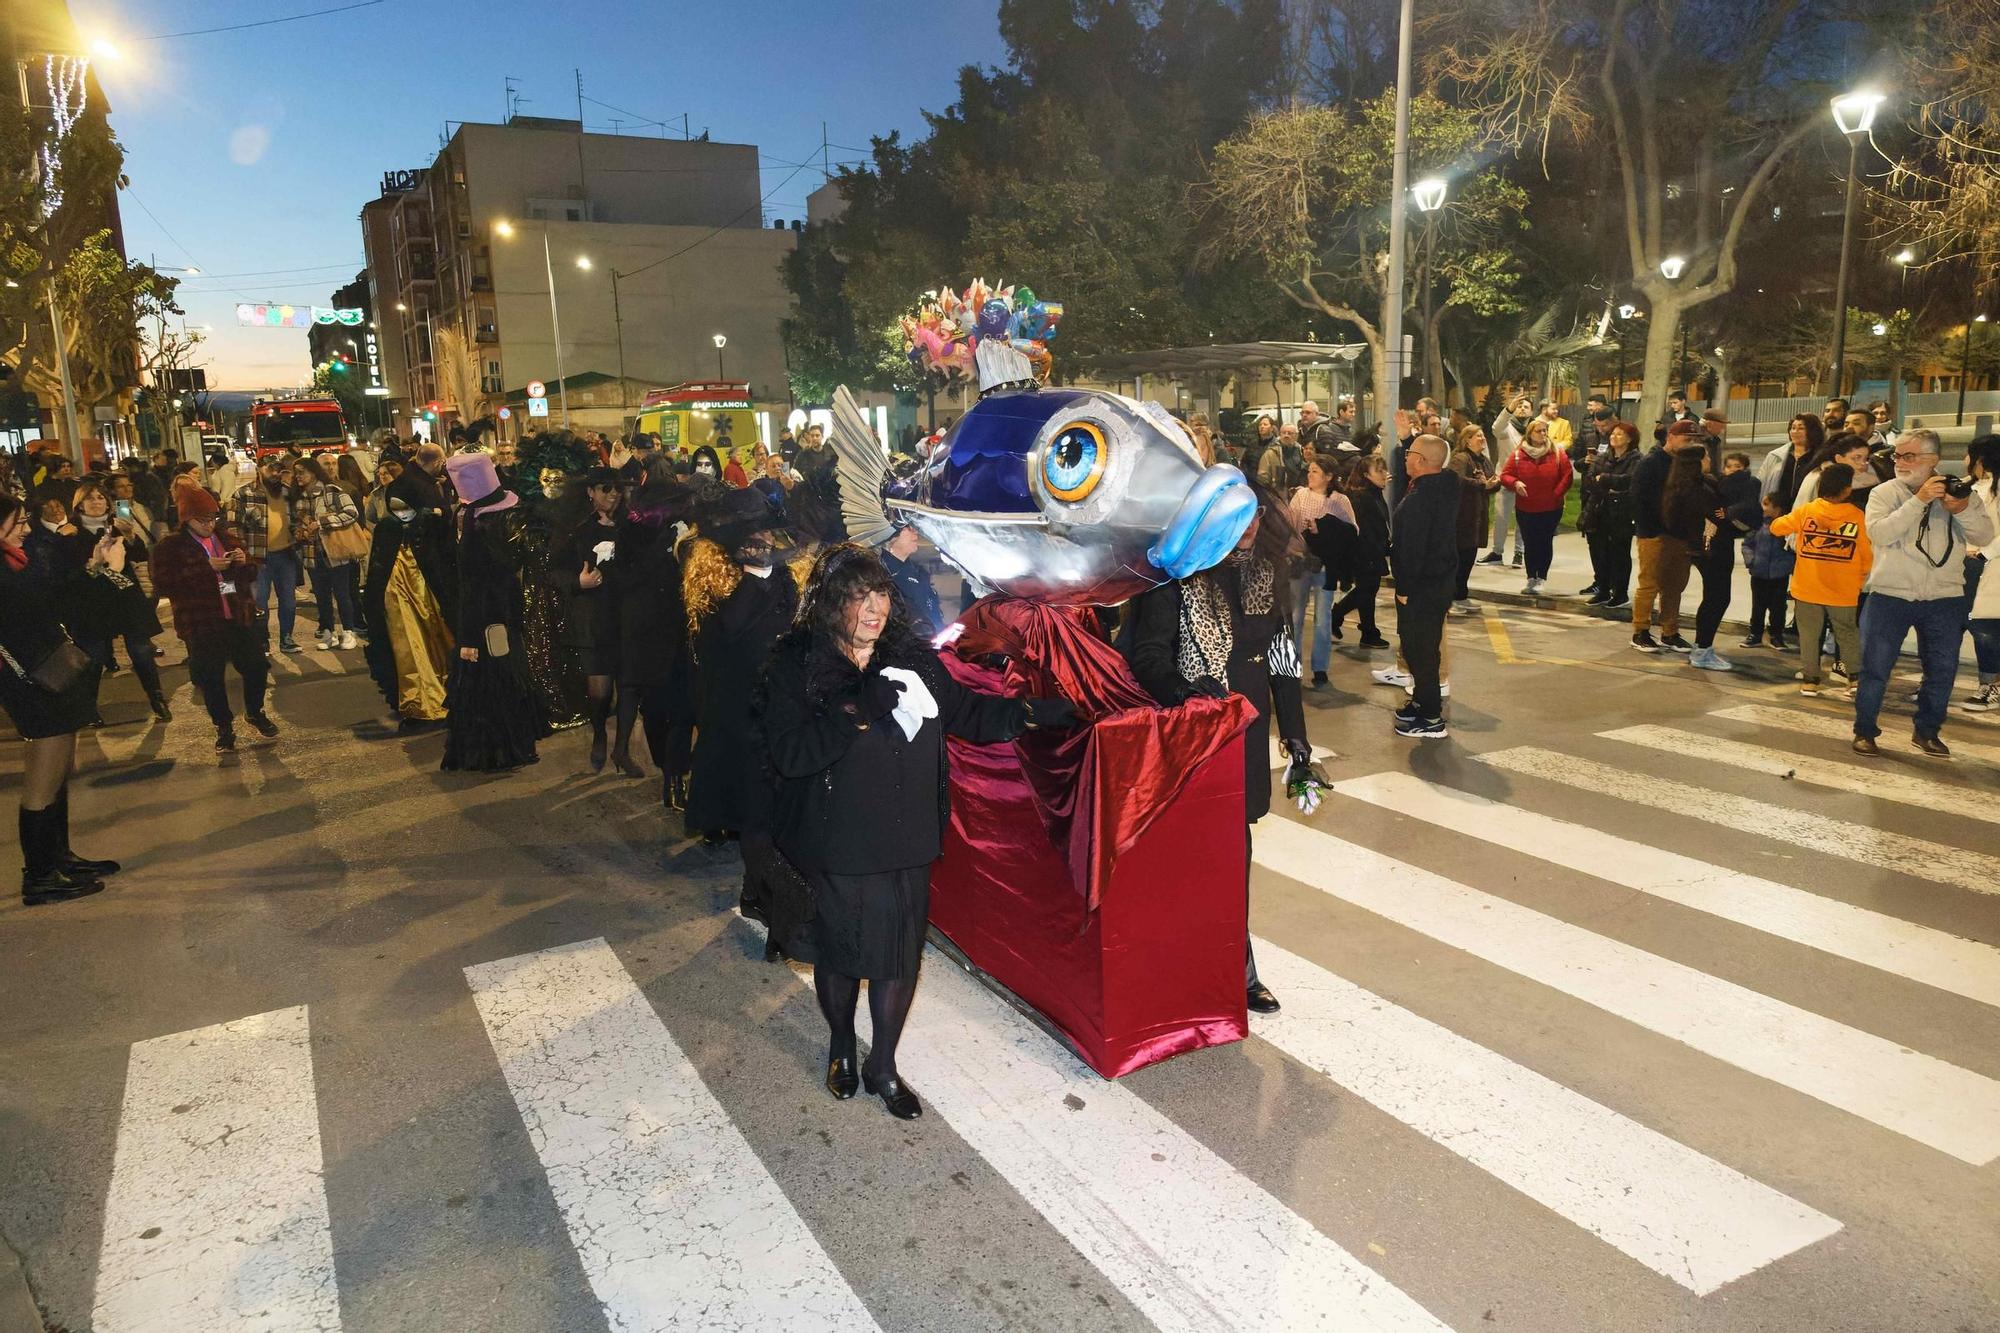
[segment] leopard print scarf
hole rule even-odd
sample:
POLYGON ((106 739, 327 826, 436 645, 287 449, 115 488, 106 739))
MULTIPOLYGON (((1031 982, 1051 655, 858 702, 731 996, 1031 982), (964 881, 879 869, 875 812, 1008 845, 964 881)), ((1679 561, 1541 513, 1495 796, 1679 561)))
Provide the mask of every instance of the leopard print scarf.
POLYGON ((1277 575, 1273 563, 1248 552, 1234 552, 1217 568, 1183 579, 1177 663, 1182 678, 1191 682, 1206 676, 1228 685, 1228 667, 1234 644, 1234 620, 1223 570, 1231 572, 1241 596, 1241 609, 1246 618, 1262 617, 1272 611, 1277 575))

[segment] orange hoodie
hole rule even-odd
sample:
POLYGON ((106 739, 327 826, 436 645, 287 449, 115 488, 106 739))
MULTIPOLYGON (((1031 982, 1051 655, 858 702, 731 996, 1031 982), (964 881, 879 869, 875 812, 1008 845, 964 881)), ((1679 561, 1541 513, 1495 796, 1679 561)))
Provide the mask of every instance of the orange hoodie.
POLYGON ((1813 502, 1771 521, 1771 533, 1780 537, 1798 534, 1797 560, 1789 589, 1796 600, 1827 606, 1854 606, 1872 565, 1872 550, 1866 532, 1865 513, 1848 498, 1836 502, 1817 497, 1813 502))

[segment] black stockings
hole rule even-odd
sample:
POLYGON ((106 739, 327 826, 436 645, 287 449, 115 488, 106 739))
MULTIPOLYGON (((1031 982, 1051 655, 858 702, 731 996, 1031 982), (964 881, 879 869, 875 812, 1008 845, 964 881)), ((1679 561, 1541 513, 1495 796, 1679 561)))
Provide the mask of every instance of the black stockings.
POLYGON ((613 682, 610 676, 589 676, 587 680, 587 691, 589 718, 594 740, 601 743, 605 737, 606 724, 613 706, 613 682))
POLYGON ((127 646, 132 668, 134 674, 149 698, 162 693, 162 686, 155 653, 146 651, 131 651, 127 646))
POLYGON ((624 686, 619 689, 617 703, 617 727, 614 748, 614 757, 628 757, 631 737, 638 718, 641 692, 636 687, 624 686))
MULTIPOLYGON (((888 980, 870 980, 868 986, 872 1031, 871 1051, 864 1070, 876 1082, 897 1075, 895 1055, 917 988, 917 977, 888 980)), ((819 1005, 829 1029, 829 1059, 854 1058, 857 1048, 855 1017, 862 981, 817 965, 814 970, 814 986, 819 1005)))

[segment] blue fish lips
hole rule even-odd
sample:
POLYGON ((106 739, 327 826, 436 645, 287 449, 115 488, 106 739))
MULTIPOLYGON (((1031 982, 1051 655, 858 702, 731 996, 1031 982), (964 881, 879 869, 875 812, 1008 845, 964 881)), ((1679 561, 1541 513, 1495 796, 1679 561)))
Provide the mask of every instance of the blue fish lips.
POLYGON ((1257 515, 1258 499, 1240 470, 1229 464, 1214 464, 1205 470, 1147 554, 1149 561, 1172 579, 1179 580, 1218 564, 1234 548, 1257 515))

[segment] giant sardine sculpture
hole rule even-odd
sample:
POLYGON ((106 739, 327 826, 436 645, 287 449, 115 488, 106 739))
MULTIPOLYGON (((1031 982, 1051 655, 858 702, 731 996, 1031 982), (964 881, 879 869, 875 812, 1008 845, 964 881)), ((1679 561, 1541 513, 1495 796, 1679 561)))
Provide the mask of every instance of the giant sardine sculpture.
POLYGON ((954 424, 915 478, 892 482, 884 449, 845 386, 835 393, 833 443, 839 455, 843 515, 855 541, 878 542, 900 523, 914 527, 980 590, 1054 604, 1115 605, 1164 582, 1183 578, 1217 564, 1233 549, 1256 515, 1258 499, 1242 473, 1230 464, 1203 465, 1185 428, 1161 406, 1100 390, 1038 387, 1026 356, 996 340, 976 349, 981 398, 954 424))

